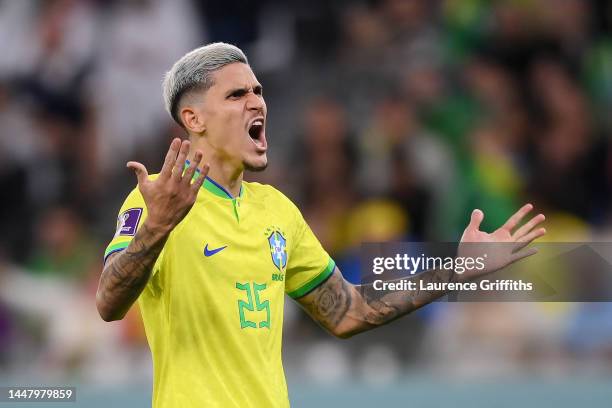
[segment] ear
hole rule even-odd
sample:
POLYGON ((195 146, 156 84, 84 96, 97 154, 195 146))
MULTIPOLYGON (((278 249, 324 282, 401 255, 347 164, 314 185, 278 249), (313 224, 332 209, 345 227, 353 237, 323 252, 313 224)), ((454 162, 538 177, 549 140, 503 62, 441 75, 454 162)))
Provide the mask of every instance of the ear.
POLYGON ((194 133, 203 133, 206 129, 203 114, 193 106, 188 105, 188 106, 181 107, 179 115, 183 124, 187 131, 190 131, 194 133))

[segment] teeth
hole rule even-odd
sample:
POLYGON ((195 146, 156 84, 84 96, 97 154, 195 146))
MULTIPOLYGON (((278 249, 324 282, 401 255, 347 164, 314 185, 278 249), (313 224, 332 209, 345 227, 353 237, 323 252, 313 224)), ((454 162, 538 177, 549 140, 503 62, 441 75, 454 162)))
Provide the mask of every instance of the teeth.
POLYGON ((263 121, 261 120, 257 120, 253 122, 252 125, 256 125, 263 126, 263 121))

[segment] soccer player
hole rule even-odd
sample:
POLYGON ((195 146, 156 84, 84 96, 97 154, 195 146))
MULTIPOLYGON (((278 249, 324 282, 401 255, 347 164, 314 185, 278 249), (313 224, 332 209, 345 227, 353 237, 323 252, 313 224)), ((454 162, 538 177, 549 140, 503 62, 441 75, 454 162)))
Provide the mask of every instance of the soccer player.
MULTIPOLYGON (((173 139, 159 174, 150 176, 145 166, 137 162, 126 163, 136 174, 138 186, 129 194, 119 212, 117 230, 105 253, 105 262, 97 294, 97 307, 103 319, 109 321, 121 319, 134 302, 138 301, 154 363, 153 407, 287 407, 289 403, 281 358, 281 347, 284 293, 296 300, 312 318, 334 335, 343 338, 377 327, 410 312, 442 295, 438 292, 404 291, 380 298, 364 296, 357 287, 347 282, 311 231, 297 207, 279 191, 270 186, 242 181, 244 170, 263 171, 267 166, 266 107, 261 87, 240 48, 222 43, 214 43, 191 51, 180 59, 164 77, 163 94, 166 108, 172 117, 189 134, 189 140, 173 139)), ((511 217, 500 229, 490 234, 478 230, 484 214, 476 209, 461 241, 513 243, 515 250, 508 252, 496 268, 534 253, 527 245, 546 231, 534 228, 545 218, 540 214, 515 231, 516 227, 533 206, 528 204, 511 217)), ((420 279, 437 282, 470 278, 467 273, 461 277, 451 271, 432 270, 420 275, 420 279)))

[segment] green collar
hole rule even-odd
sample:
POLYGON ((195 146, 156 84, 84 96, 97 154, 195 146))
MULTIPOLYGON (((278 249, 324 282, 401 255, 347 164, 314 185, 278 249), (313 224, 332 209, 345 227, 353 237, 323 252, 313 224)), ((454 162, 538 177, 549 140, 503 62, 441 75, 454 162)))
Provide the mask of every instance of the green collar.
MULTIPOLYGON (((233 200, 237 197, 234 197, 222 186, 209 177, 207 175, 201 187, 219 197, 227 199, 233 200)), ((198 177, 200 173, 200 169, 197 169, 194 175, 194 179, 198 177)), ((242 184, 239 193, 238 198, 242 198, 243 194, 242 184)), ((189 166, 190 162, 186 160, 184 168, 185 169, 189 166)))
MULTIPOLYGON (((222 198, 231 199, 235 199, 226 189, 209 177, 207 175, 202 186, 202 187, 213 194, 222 198)), ((243 197, 243 189, 241 185, 240 191, 238 197, 243 197)))

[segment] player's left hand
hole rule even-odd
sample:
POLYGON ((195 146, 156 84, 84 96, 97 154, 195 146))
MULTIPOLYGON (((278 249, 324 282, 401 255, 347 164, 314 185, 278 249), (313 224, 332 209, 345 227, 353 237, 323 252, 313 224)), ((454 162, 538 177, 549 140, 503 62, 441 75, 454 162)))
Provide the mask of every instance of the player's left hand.
POLYGON ((477 209, 472 212, 471 219, 462 236, 458 251, 458 256, 467 257, 481 256, 486 252, 485 268, 482 270, 472 269, 465 272, 461 279, 473 279, 505 267, 519 260, 537 253, 537 248, 527 247, 532 242, 546 233, 545 228, 535 228, 546 219, 543 214, 538 214, 523 225, 518 228, 517 227, 523 219, 533 208, 533 204, 526 204, 514 214, 499 228, 490 234, 479 229, 485 215, 481 210, 477 209))

